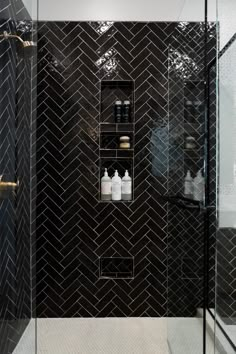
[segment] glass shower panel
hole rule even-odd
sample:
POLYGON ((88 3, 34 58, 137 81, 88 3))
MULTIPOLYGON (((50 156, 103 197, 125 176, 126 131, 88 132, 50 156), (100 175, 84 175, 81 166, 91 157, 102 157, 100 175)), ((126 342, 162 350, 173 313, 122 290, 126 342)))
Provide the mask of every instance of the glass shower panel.
MULTIPOLYGON (((184 183, 188 170, 193 179, 200 170, 207 180, 206 162, 207 156, 206 151, 208 144, 206 140, 206 130, 205 111, 206 107, 205 76, 206 64, 213 60, 215 56, 216 44, 216 30, 215 23, 208 21, 207 30, 207 46, 206 48, 205 6, 205 0, 198 4, 196 22, 186 22, 192 9, 190 2, 186 2, 179 17, 178 25, 169 49, 169 145, 168 210, 168 341, 170 353, 174 354, 199 353, 214 352, 214 342, 208 333, 205 334, 205 290, 204 262, 206 242, 206 209, 207 197, 200 201, 194 200, 193 194, 186 196, 184 190, 184 183), (206 50, 207 48, 207 63, 206 62, 206 50)), ((213 4, 211 4, 211 19, 213 19, 213 4)))
MULTIPOLYGON (((235 111, 236 105, 236 70, 235 66, 236 56, 236 45, 234 28, 230 27, 232 37, 220 53, 219 62, 219 118, 218 127, 219 131, 218 158, 218 195, 217 212, 218 218, 217 222, 216 243, 216 305, 215 309, 216 321, 216 339, 220 346, 229 354, 236 352, 236 286, 235 282, 236 268, 236 255, 235 251, 236 247, 236 145, 235 141, 236 135, 236 115, 235 111)), ((223 15, 222 11, 219 15, 223 15)))
POLYGON ((216 189, 218 194, 216 206, 217 215, 215 238, 215 278, 216 282, 215 293, 215 302, 213 306, 210 306, 210 312, 215 321, 215 327, 216 347, 219 348, 219 352, 231 354, 236 352, 236 299, 235 274, 236 266, 235 259, 236 233, 235 229, 236 203, 235 180, 235 161, 236 156, 235 139, 235 112, 236 100, 235 102, 236 88, 235 82, 236 76, 235 64, 236 54, 236 29, 235 25, 236 7, 235 1, 225 0, 217 0, 217 9, 219 28, 219 56, 217 64, 218 72, 218 93, 217 97, 218 109, 218 120, 217 129, 218 133, 217 146, 217 152, 216 189))
POLYGON ((169 200, 168 215, 168 337, 169 349, 172 354, 194 353, 197 347, 199 353, 203 353, 203 293, 204 281, 203 277, 204 233, 204 214, 202 210, 202 202, 193 201, 193 196, 184 197, 184 180, 188 170, 194 178, 199 170, 203 170, 204 164, 204 84, 201 64, 196 59, 196 52, 203 44, 204 33, 202 31, 202 38, 197 35, 202 29, 200 24, 187 24, 180 23, 177 29, 178 40, 183 35, 182 47, 175 48, 175 42, 169 49, 169 166, 168 189, 169 200), (184 41, 190 32, 195 33, 196 47, 188 50, 184 46, 184 41))
POLYGON ((35 63, 36 41, 36 30, 35 23, 37 19, 37 5, 36 0, 29 1, 5 0, 0 3, 0 354, 34 354, 36 350, 35 345, 35 322, 33 312, 34 307, 33 292, 33 234, 31 206, 32 206, 32 149, 34 118, 33 110, 35 99, 35 79, 33 80, 33 68, 35 63), (35 41, 34 45, 28 41, 35 41), (34 8, 34 19, 32 17, 34 8))

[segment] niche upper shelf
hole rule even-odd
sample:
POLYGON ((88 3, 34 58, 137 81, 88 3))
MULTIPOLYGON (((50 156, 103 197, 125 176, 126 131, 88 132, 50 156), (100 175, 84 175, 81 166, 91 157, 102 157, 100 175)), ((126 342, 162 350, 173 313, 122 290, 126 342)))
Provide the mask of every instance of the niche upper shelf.
MULTIPOLYGON (((101 81, 101 93, 100 116, 100 123, 115 124, 114 107, 115 101, 120 100, 122 101, 127 100, 131 101, 131 124, 134 120, 133 114, 134 112, 133 106, 134 102, 134 82, 130 80, 125 81, 115 80, 109 81, 111 80, 101 81)), ((116 125, 121 129, 122 124, 127 126, 130 124, 124 123, 120 123, 116 125)), ((105 124, 103 124, 104 128, 105 130, 105 124)), ((112 131, 118 131, 117 129, 112 131)), ((132 128, 128 127, 130 130, 132 128)), ((129 130, 124 130, 127 131, 129 130)))

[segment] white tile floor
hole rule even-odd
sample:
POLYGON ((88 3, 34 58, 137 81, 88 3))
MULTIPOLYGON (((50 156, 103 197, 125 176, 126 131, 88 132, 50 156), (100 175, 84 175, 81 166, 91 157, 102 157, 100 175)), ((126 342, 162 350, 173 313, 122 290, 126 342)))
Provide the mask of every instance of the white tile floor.
MULTIPOLYGON (((37 319, 37 354, 168 354, 167 335, 172 354, 202 354, 202 322, 195 318, 114 318, 98 319, 73 318, 69 319, 37 319)), ((13 354, 35 354, 35 322, 31 321, 16 349, 13 354)), ((214 349, 213 342, 209 336, 209 354, 214 354, 214 349)))
MULTIPOLYGON (((74 318, 70 319, 37 319, 37 332, 38 354, 168 354, 166 322, 164 319, 144 318, 117 318, 95 319, 74 318)), ((14 354, 35 354, 34 333, 34 322, 32 321, 26 331, 15 351, 14 354)))

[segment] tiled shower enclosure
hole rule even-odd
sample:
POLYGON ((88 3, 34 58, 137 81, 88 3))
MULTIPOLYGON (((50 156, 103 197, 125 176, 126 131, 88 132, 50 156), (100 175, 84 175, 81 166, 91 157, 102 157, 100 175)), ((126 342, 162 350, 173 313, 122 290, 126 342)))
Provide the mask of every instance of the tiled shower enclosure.
MULTIPOLYGON (((203 228, 201 212, 176 210, 172 216, 172 209, 168 209, 167 194, 182 191, 187 161, 193 174, 203 165, 203 147, 199 148, 194 156, 184 155, 185 123, 181 118, 185 103, 184 93, 180 90, 186 78, 177 76, 170 101, 169 62, 169 49, 188 54, 192 65, 187 65, 189 92, 191 91, 191 81, 197 80, 195 87, 198 101, 203 105, 203 86, 204 26, 200 23, 189 23, 186 27, 182 23, 154 22, 40 22, 39 27, 38 85, 37 170, 38 191, 37 200, 37 313, 39 317, 106 317, 167 316, 167 283, 169 279, 169 316, 195 316, 197 307, 202 307, 203 272, 199 264, 201 260, 203 247, 203 228), (119 134, 123 126, 114 124, 111 107, 115 99, 125 95, 133 101, 133 118, 127 129, 126 134, 133 134, 133 152, 121 157, 118 151, 101 149, 101 133, 119 134), (100 201, 100 177, 105 166, 114 174, 115 164, 121 171, 125 164, 133 172, 134 191, 132 202, 105 203, 100 201), (100 261, 108 258, 133 259, 133 269, 128 267, 132 279, 125 279, 114 264, 108 263, 119 277, 101 277, 100 261), (170 267, 167 271, 167 255, 168 241, 171 253, 175 233, 178 229, 179 244, 178 252, 169 255, 170 267), (169 171, 174 156, 171 151, 179 148, 178 167, 169 171), (126 83, 127 89, 110 90, 111 83, 126 83), (177 120, 176 130, 169 130, 169 107, 171 119, 177 120), (198 252, 190 253, 198 243, 198 252), (174 93, 177 89, 180 99, 174 93)), ((202 143, 204 117, 200 111, 197 122, 188 122, 190 129, 195 130, 198 145, 202 143)), ((209 54, 214 56, 214 34, 210 37, 209 54)))

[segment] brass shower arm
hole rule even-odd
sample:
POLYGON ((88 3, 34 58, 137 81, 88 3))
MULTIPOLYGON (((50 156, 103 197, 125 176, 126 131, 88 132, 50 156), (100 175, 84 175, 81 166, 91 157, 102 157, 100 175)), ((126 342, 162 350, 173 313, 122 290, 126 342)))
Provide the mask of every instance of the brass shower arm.
POLYGON ((22 43, 24 43, 23 39, 19 36, 18 35, 10 34, 6 31, 4 31, 3 34, 0 34, 0 38, 8 39, 11 38, 17 39, 22 43))
POLYGON ((21 51, 27 54, 26 55, 26 56, 31 57, 33 56, 36 48, 37 48, 37 44, 35 42, 31 41, 25 41, 19 36, 15 34, 10 34, 6 31, 4 31, 1 35, 0 33, 0 38, 7 40, 12 39, 18 39, 16 40, 20 41, 21 45, 24 50, 25 51, 21 51))

